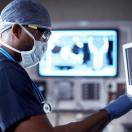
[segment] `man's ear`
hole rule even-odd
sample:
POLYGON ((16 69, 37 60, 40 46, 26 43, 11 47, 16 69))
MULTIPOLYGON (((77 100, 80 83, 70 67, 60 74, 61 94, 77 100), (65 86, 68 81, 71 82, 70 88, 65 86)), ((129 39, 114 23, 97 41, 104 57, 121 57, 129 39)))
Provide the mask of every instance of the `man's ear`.
POLYGON ((21 35, 22 31, 22 29, 20 25, 16 24, 13 25, 11 30, 14 36, 19 39, 21 35))

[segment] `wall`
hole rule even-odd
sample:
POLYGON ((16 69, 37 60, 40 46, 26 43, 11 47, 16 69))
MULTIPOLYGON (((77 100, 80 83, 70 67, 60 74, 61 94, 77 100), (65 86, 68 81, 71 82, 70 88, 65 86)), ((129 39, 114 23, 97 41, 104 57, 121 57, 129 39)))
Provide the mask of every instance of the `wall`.
MULTIPOLYGON (((132 19, 131 11, 132 11, 131 7, 132 3, 132 1, 130 0, 90 0, 33 0, 36 1, 41 1, 48 9, 51 15, 53 23, 54 22, 61 22, 80 21, 101 21, 131 21, 132 19)), ((12 0, 1 0, 0 3, 0 10, 2 10, 4 6, 12 0)))
POLYGON ((128 21, 132 20, 131 12, 132 10, 131 8, 132 2, 131 0, 92 0, 53 0, 41 0, 46 6, 49 10, 52 17, 53 22, 58 22, 77 21, 81 21, 85 20, 90 21, 122 21, 126 20, 128 21))

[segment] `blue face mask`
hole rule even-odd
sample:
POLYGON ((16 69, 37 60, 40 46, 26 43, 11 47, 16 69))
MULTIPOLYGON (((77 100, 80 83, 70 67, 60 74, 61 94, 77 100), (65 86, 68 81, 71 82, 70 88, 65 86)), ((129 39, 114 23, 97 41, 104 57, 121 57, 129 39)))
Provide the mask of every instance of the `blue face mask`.
POLYGON ((27 68, 32 67, 38 64, 40 61, 45 52, 46 52, 47 48, 47 42, 43 41, 44 40, 46 39, 44 37, 43 39, 43 35, 39 42, 37 39, 36 41, 34 37, 26 28, 22 27, 22 28, 27 34, 28 36, 32 38, 34 42, 33 49, 30 51, 23 51, 21 52, 22 60, 22 65, 27 68))
POLYGON ((46 39, 44 37, 43 39, 43 35, 39 42, 37 39, 36 41, 33 35, 25 28, 22 26, 21 26, 23 30, 27 33, 28 36, 32 38, 34 42, 33 47, 30 51, 19 51, 19 50, 12 47, 4 42, 0 40, 0 43, 6 47, 18 53, 20 53, 22 58, 22 62, 21 63, 24 68, 29 68, 34 66, 37 65, 40 61, 42 57, 46 51, 47 49, 47 42, 43 41, 44 40, 46 39))

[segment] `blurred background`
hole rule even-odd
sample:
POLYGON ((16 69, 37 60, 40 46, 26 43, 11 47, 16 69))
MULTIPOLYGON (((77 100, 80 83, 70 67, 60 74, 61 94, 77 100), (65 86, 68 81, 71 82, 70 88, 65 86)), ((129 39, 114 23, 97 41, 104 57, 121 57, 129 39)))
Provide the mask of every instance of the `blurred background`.
MULTIPOLYGON (((53 31, 52 35, 49 41, 49 45, 48 50, 44 57, 39 65, 31 69, 26 69, 31 77, 37 84, 40 90, 45 97, 45 100, 52 105, 52 112, 48 116, 53 125, 58 125, 81 120, 87 116, 100 109, 106 106, 110 102, 114 100, 126 92, 126 85, 124 65, 123 58, 122 45, 129 42, 132 42, 132 0, 41 0, 42 4, 46 6, 51 16, 53 31)), ((128 132, 132 131, 132 112, 129 113, 120 118, 113 121, 105 128, 104 132, 112 132, 117 130, 120 132, 128 132)), ((2 10, 5 5, 11 1, 9 0, 0 0, 0 9, 2 10)))

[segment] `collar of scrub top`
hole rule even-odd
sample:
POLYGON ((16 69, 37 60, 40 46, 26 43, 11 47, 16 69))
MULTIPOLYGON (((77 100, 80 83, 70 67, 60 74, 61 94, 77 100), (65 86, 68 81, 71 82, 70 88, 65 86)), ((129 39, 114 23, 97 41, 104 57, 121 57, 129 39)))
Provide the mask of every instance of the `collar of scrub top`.
POLYGON ((0 53, 1 53, 10 60, 15 62, 14 58, 4 49, 2 48, 0 48, 0 53))
MULTIPOLYGON (((31 80, 32 81, 33 89, 36 95, 36 96, 40 102, 41 103, 44 105, 44 110, 47 114, 48 113, 51 111, 51 106, 47 103, 44 101, 44 98, 42 94, 39 90, 36 84, 31 80)), ((15 62, 14 58, 4 49, 2 48, 0 48, 0 53, 1 53, 10 60, 15 62)))
MULTIPOLYGON (((38 96, 41 103, 42 102, 43 104, 44 99, 43 95, 41 93, 38 89, 36 84, 32 81, 32 84, 35 92, 38 96)), ((0 48, 0 53, 1 53, 10 60, 15 62, 14 58, 4 49, 2 48, 0 48)))
MULTIPOLYGON (((0 48, 0 52, 6 57, 10 60, 15 62, 14 58, 4 49, 2 48, 0 48)), ((35 91, 39 97, 42 103, 44 99, 43 96, 43 94, 42 96, 40 92, 37 91, 39 91, 36 84, 32 81, 32 85, 33 85, 35 91)))

